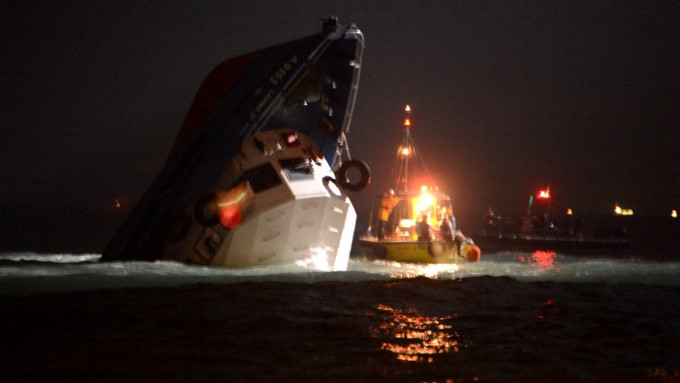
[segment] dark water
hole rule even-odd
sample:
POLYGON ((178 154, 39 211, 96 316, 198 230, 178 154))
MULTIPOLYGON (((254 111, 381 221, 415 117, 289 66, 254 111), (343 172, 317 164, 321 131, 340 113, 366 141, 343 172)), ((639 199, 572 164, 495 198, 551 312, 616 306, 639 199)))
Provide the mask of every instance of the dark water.
POLYGON ((352 260, 348 272, 320 273, 293 266, 230 270, 214 269, 168 263, 96 263, 98 255, 7 253, 0 255, 1 358, 0 381, 52 380, 67 381, 215 381, 238 382, 264 381, 421 382, 680 382, 680 256, 651 261, 636 253, 625 257, 579 256, 548 252, 499 252, 485 255, 479 264, 429 266, 352 260))

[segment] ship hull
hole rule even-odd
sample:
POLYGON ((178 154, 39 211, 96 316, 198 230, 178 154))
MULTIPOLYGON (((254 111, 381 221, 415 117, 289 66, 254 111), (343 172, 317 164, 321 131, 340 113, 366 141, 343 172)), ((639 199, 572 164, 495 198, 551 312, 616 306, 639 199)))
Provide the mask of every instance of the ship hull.
POLYGON ((246 266, 304 260, 319 254, 327 254, 320 270, 341 270, 346 268, 356 216, 350 201, 341 189, 337 196, 328 190, 336 184, 345 186, 341 177, 343 153, 348 151, 345 136, 348 132, 355 101, 363 52, 363 35, 354 25, 342 26, 329 19, 321 33, 230 59, 215 68, 200 87, 163 168, 103 253, 101 261, 144 261, 169 260, 218 266, 246 266), (302 234, 283 224, 276 225, 264 222, 268 211, 284 212, 289 225, 303 224, 293 219, 309 201, 320 209, 316 226, 302 234), (218 199, 239 194, 242 209, 234 212, 219 207, 226 203, 218 199), (292 145, 286 139, 297 136, 292 145), (303 177, 297 168, 301 166, 305 170, 303 177), (338 232, 328 233, 328 226, 338 232))
POLYGON ((334 181, 334 174, 326 161, 321 158, 312 158, 306 154, 314 151, 312 140, 302 135, 296 136, 301 143, 287 149, 275 140, 279 137, 295 134, 289 131, 271 131, 257 134, 255 142, 269 142, 271 146, 258 147, 254 142, 245 142, 241 157, 228 167, 215 190, 225 192, 213 192, 189 201, 167 222, 164 235, 158 236, 161 244, 158 249, 149 248, 148 252, 157 252, 156 258, 170 261, 224 267, 237 267, 292 263, 327 271, 346 271, 356 220, 356 212, 346 193, 334 181))
POLYGON ((364 257, 370 260, 382 260, 411 263, 423 263, 454 264, 470 261, 475 261, 479 259, 479 249, 474 245, 464 243, 459 246, 455 242, 433 241, 401 241, 379 240, 375 237, 362 237, 359 242, 359 250, 364 257))

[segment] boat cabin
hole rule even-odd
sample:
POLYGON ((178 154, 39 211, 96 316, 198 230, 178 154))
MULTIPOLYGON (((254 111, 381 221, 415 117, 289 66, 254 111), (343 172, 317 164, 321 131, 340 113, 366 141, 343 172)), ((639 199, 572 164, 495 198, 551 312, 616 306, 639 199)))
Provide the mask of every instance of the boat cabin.
MULTIPOLYGON (((441 227, 446 217, 453 222, 451 204, 449 196, 441 192, 424 188, 420 192, 395 194, 391 191, 381 196, 377 196, 373 204, 370 226, 373 230, 372 235, 377 236, 379 240, 410 241, 441 239, 441 227), (433 236, 428 239, 423 238, 426 234, 424 228, 429 227, 433 236)), ((454 232, 455 227, 451 227, 454 232)))

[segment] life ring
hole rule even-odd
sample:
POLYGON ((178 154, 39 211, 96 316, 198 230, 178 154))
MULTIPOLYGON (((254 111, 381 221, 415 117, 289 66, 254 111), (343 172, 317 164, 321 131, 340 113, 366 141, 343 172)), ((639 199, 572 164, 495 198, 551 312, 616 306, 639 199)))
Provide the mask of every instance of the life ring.
POLYGON ((215 225, 219 222, 219 216, 217 212, 216 203, 217 197, 215 193, 208 193, 198 198, 195 203, 194 208, 194 219, 200 224, 206 227, 211 227, 215 225))
POLYGON ((435 259, 437 259, 442 256, 446 253, 446 245, 444 242, 438 241, 434 241, 429 244, 427 249, 429 254, 435 259))
POLYGON ((342 187, 347 190, 353 192, 358 192, 364 189, 370 182, 370 171, 368 166, 365 162, 358 160, 351 160, 342 164, 338 170, 337 177, 342 187), (349 171, 353 168, 357 169, 360 173, 361 177, 356 183, 351 183, 347 176, 349 171))
POLYGON ((346 197, 345 196, 337 180, 329 176, 324 176, 326 177, 323 177, 322 181, 324 185, 330 194, 342 199, 346 197), (331 187, 330 183, 332 183, 335 187, 331 187))
POLYGON ((191 228, 192 224, 191 218, 185 213, 181 213, 175 215, 170 218, 167 224, 165 234, 165 238, 168 242, 173 243, 177 243, 186 236, 189 232, 191 228))

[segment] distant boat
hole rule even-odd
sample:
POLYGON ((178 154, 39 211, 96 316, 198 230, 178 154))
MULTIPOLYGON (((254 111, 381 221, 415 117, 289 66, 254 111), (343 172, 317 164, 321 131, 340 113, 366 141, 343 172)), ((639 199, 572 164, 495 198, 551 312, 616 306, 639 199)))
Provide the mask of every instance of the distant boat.
POLYGON ((341 26, 333 16, 325 21, 321 33, 233 58, 217 66, 201 85, 163 169, 104 252, 102 261, 145 260, 166 260, 204 265, 234 267, 296 262, 319 270, 343 270, 347 268, 357 214, 346 192, 362 190, 371 178, 365 162, 351 159, 345 135, 349 130, 359 79, 364 43, 363 35, 355 25, 341 26), (357 171, 361 177, 350 181, 347 174, 357 171))
POLYGON ((549 186, 530 196, 527 212, 518 218, 508 218, 495 214, 491 208, 485 213, 482 219, 482 234, 478 241, 483 244, 485 248, 496 250, 551 250, 567 252, 576 252, 619 249, 629 247, 631 240, 625 227, 611 223, 590 233, 586 233, 583 218, 573 214, 572 210, 568 209, 565 215, 555 215, 550 208, 551 195, 549 186))
POLYGON ((391 174, 393 183, 387 193, 376 196, 372 207, 368 230, 359 240, 359 252, 368 259, 381 259, 402 262, 427 263, 454 263, 479 261, 481 254, 480 248, 468 237, 455 227, 455 220, 449 196, 432 185, 432 179, 427 185, 416 187, 413 181, 425 175, 426 171, 416 172, 419 159, 424 164, 410 132, 411 124, 410 114, 412 109, 407 104, 403 140, 396 153, 396 162, 391 174))

